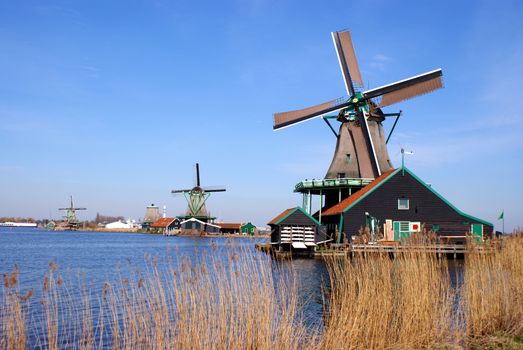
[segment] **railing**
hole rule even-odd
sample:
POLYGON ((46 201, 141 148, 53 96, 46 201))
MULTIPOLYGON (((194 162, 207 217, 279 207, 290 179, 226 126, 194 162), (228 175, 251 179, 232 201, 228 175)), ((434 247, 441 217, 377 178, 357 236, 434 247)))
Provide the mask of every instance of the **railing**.
POLYGON ((481 245, 473 246, 450 244, 409 245, 389 245, 355 244, 351 245, 335 244, 331 244, 330 249, 319 251, 317 252, 321 255, 357 253, 395 253, 406 252, 423 253, 446 254, 465 254, 473 252, 485 253, 494 251, 499 246, 483 246, 481 245))
POLYGON ((295 187, 295 193, 302 189, 307 188, 315 188, 347 186, 363 186, 368 184, 374 180, 370 178, 339 178, 335 179, 319 179, 305 180, 298 183, 295 187))

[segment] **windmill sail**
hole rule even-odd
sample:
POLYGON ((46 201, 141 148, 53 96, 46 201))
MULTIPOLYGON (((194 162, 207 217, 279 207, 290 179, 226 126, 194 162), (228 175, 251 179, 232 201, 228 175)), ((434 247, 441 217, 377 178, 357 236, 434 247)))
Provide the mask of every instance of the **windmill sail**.
POLYGON ((225 188, 213 186, 209 186, 211 187, 204 187, 201 189, 205 192, 225 192, 226 190, 225 188))
POLYGON ((196 163, 195 166, 195 172, 196 186, 200 187, 200 176, 199 167, 199 163, 196 163))
POLYGON ((349 31, 343 31, 341 32, 333 32, 331 33, 344 79, 347 91, 350 97, 355 94, 353 82, 357 82, 360 86, 364 86, 356 57, 351 36, 349 31))
POLYGON ((182 189, 178 190, 172 190, 171 193, 173 194, 178 193, 182 193, 189 192, 193 189, 182 189))
POLYGON ((308 120, 331 112, 336 111, 348 106, 350 104, 344 101, 347 101, 343 98, 340 98, 330 101, 317 105, 302 109, 285 112, 277 113, 274 114, 274 124, 273 129, 275 130, 308 120))
POLYGON ((382 107, 386 106, 437 90, 443 86, 442 79, 442 69, 438 69, 433 71, 380 87, 363 92, 363 96, 367 99, 382 97, 377 107, 382 107))

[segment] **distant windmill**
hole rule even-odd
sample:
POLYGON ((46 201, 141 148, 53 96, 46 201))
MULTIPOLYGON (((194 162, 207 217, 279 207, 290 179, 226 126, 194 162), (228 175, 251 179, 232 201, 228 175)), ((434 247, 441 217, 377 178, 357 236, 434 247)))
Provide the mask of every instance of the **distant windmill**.
POLYGON ((57 210, 62 210, 66 211, 66 215, 64 216, 65 222, 68 228, 73 230, 78 228, 79 222, 76 216, 76 211, 79 210, 87 210, 87 208, 75 208, 73 204, 73 198, 74 197, 70 196, 70 207, 64 208, 60 208, 57 210))
POLYGON ((337 137, 336 149, 325 179, 346 178, 375 178, 393 168, 389 158, 382 122, 389 116, 396 116, 396 123, 400 113, 384 114, 380 108, 405 100, 434 91, 442 87, 442 70, 438 69, 413 77, 369 90, 361 91, 355 87, 354 83, 363 89, 363 82, 354 50, 351 36, 349 31, 331 32, 349 98, 341 98, 303 109, 274 114, 274 130, 286 127, 318 117, 322 117, 337 137), (328 120, 335 119, 341 123, 337 133, 328 120), (326 114, 338 111, 337 116, 325 116, 326 114))
POLYGON ((184 219, 196 218, 202 221, 207 222, 214 220, 214 217, 210 216, 205 204, 211 193, 216 192, 223 192, 227 190, 225 188, 209 187, 201 187, 199 165, 197 162, 195 168, 195 186, 191 189, 186 189, 172 190, 171 193, 176 194, 183 193, 188 203, 188 207, 184 216, 180 216, 179 218, 184 219))

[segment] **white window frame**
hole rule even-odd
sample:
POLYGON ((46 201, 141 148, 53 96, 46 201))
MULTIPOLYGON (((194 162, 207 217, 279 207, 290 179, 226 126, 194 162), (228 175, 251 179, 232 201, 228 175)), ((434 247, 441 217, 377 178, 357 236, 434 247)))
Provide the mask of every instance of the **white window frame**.
POLYGON ((398 201, 398 210, 409 210, 410 208, 410 200, 407 198, 399 198, 398 201), (406 201, 407 203, 407 204, 406 208, 401 206, 400 204, 402 200, 406 201))

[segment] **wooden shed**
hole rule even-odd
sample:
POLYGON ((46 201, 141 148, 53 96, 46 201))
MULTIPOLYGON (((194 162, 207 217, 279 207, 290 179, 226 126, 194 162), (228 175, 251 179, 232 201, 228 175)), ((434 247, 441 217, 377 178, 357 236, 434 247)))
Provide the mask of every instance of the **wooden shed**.
POLYGON ((248 223, 243 223, 240 228, 241 233, 244 235, 254 235, 256 230, 256 226, 250 222, 246 222, 248 223))
POLYGON ((317 245, 328 241, 325 228, 319 222, 299 206, 294 208, 290 208, 284 211, 268 223, 271 229, 271 244, 275 246, 280 250, 300 249, 305 250, 313 250, 317 245))
POLYGON ((369 223, 378 227, 388 240, 400 240, 414 232, 433 230, 443 240, 457 243, 466 241, 467 235, 473 235, 478 241, 492 235, 493 227, 491 223, 464 213, 458 209, 429 185, 423 181, 407 168, 400 168, 384 173, 362 189, 335 205, 322 212, 322 222, 327 225, 329 233, 339 242, 345 238, 349 241, 360 232, 362 227, 369 227, 369 223))

